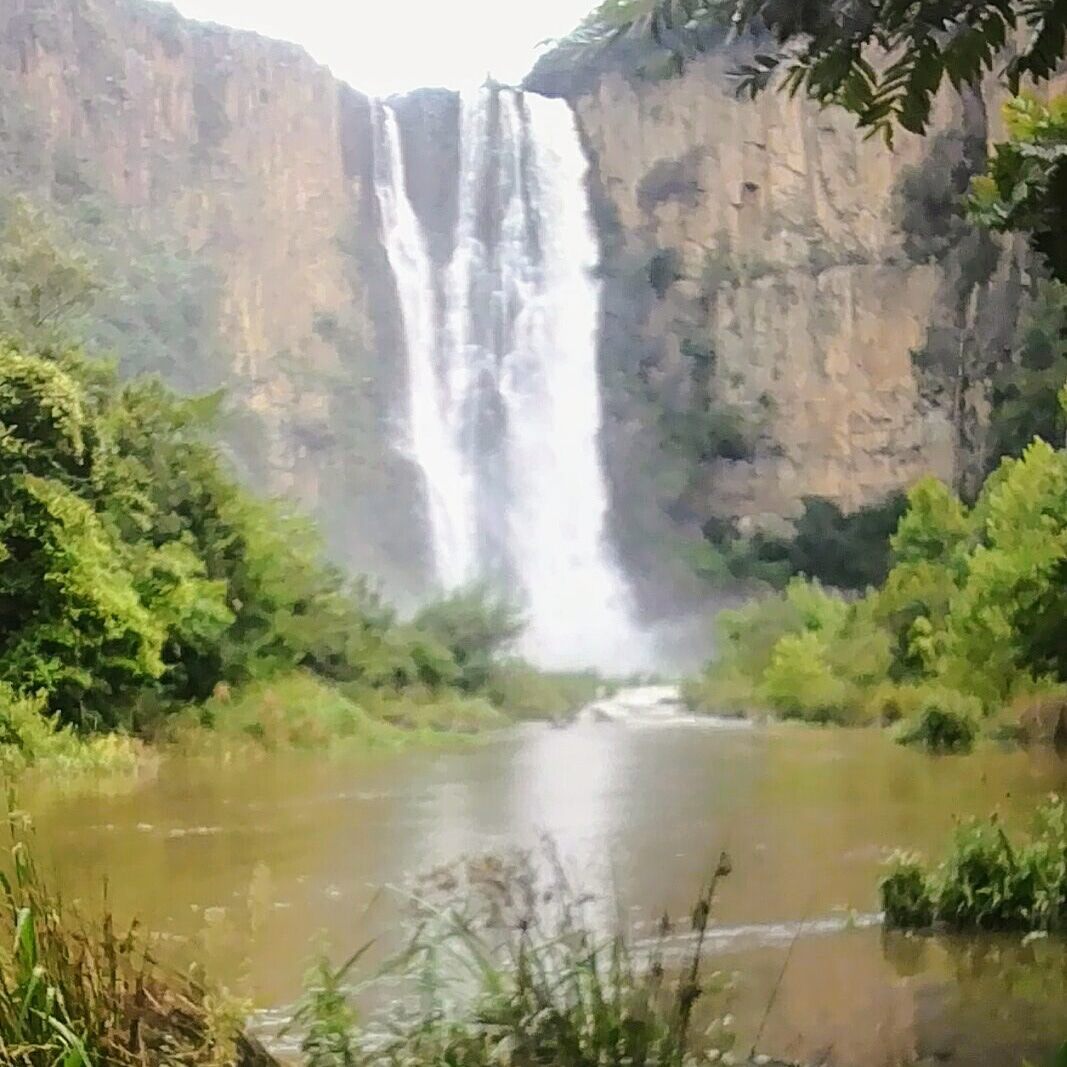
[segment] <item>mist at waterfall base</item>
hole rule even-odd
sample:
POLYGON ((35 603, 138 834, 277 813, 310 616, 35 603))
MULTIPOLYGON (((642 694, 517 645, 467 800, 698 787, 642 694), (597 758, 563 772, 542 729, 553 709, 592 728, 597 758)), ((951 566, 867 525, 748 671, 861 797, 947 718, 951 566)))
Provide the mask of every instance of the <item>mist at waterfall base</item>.
POLYGON ((427 231, 411 200, 401 132, 395 108, 381 100, 374 106, 375 184, 383 243, 395 281, 406 349, 408 386, 400 447, 420 472, 434 585, 445 592, 480 580, 503 588, 521 604, 528 622, 520 651, 533 663, 549 669, 595 668, 618 675, 651 669, 656 659, 652 639, 637 623, 632 596, 607 536, 608 492, 599 446, 602 412, 597 362, 600 315, 599 248, 589 211, 586 161, 573 115, 567 103, 505 88, 488 86, 462 97, 456 220, 450 259, 444 264, 434 262, 427 231))

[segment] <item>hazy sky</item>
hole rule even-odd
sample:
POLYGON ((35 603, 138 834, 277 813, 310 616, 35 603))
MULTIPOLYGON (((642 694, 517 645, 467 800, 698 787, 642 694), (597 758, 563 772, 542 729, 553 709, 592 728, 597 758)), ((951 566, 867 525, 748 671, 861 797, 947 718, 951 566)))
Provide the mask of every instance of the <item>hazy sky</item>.
POLYGON ((423 85, 461 86, 480 83, 488 73, 503 81, 519 81, 536 58, 538 42, 567 33, 594 6, 597 0, 175 0, 178 9, 189 17, 252 30, 303 45, 318 60, 356 88, 374 94, 385 94, 423 85))

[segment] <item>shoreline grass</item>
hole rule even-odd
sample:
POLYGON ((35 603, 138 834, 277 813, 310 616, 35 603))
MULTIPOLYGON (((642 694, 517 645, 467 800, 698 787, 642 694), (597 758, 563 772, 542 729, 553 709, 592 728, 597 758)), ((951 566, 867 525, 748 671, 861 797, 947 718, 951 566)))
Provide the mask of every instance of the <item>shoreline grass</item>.
POLYGON ((705 968, 706 935, 718 884, 731 870, 725 854, 697 897, 687 918, 677 924, 664 916, 652 941, 634 942, 614 919, 605 924, 592 912, 597 902, 574 887, 548 843, 539 851, 467 859, 432 872, 407 896, 408 931, 404 946, 376 971, 360 978, 364 948, 338 968, 321 958, 311 971, 292 1025, 308 1067, 423 1067, 429 1063, 489 1067, 501 1064, 551 1064, 555 1067, 597 1067, 604 1064, 628 1064, 634 1067, 672 1067, 727 1058, 735 1043, 726 1010, 727 980, 705 968), (384 1007, 363 1019, 350 992, 362 993, 385 984, 390 994, 384 1007), (677 944, 687 945, 679 958, 677 944))
POLYGON ((1052 795, 1034 814, 1030 836, 1012 841, 996 814, 986 820, 972 820, 958 826, 946 858, 933 869, 914 853, 897 853, 879 886, 887 928, 908 929, 944 928, 960 931, 1011 931, 1061 933, 1067 931, 1067 806, 1062 798, 1052 795))
POLYGON ((6 820, 10 843, 5 862, 0 863, 0 1062, 11 1067, 278 1067, 277 1062, 243 1028, 248 1006, 189 975, 167 970, 153 957, 147 936, 136 923, 121 929, 106 908, 96 921, 88 920, 49 887, 33 857, 28 818, 10 804, 6 820))
POLYGON ((0 776, 11 782, 26 774, 47 774, 70 789, 97 788, 119 791, 154 777, 165 757, 176 755, 227 760, 291 751, 335 756, 396 752, 415 747, 449 747, 469 745, 523 721, 562 721, 594 697, 604 684, 595 674, 553 675, 511 661, 494 670, 486 696, 416 687, 397 693, 370 686, 330 683, 310 671, 293 671, 233 688, 221 684, 207 701, 162 718, 143 738, 120 732, 82 734, 49 718, 41 699, 16 696, 10 688, 0 684, 0 776))

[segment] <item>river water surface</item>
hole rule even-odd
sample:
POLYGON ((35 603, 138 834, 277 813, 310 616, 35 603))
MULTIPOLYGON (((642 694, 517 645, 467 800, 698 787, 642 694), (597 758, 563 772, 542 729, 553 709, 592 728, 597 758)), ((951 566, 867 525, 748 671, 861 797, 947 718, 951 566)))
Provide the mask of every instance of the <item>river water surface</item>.
POLYGON ((764 1052, 863 1067, 881 1067, 922 1059, 966 1065, 1016 1065, 1067 1037, 1063 1008, 1067 955, 1057 941, 1012 938, 934 939, 886 935, 877 922, 877 878, 887 851, 902 846, 940 855, 951 836, 954 818, 1001 810, 1009 824, 1021 825, 1043 794, 1064 788, 1067 771, 1055 757, 988 747, 968 758, 936 758, 901 748, 876 731, 836 731, 691 720, 668 705, 643 709, 614 703, 566 728, 522 727, 471 748, 343 760, 292 754, 241 764, 179 759, 165 761, 156 780, 124 795, 86 798, 65 794, 59 783, 38 783, 22 800, 35 814, 41 848, 69 895, 96 899, 105 877, 112 906, 160 932, 164 954, 205 957, 216 976, 252 995, 269 1023, 298 995, 303 967, 319 942, 344 955, 396 918, 378 890, 464 854, 534 844, 547 832, 586 886, 614 897, 636 925, 667 911, 683 915, 724 848, 734 867, 719 896, 712 945, 718 967, 738 973, 734 1012, 743 1043, 752 1039, 774 987, 782 980, 760 1042, 764 1052))

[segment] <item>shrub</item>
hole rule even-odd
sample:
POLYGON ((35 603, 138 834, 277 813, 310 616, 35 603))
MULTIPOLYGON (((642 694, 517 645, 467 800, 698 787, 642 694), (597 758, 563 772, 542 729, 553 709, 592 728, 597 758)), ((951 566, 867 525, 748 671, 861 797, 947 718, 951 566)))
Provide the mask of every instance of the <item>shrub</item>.
POLYGON ((688 710, 696 714, 708 715, 743 716, 753 711, 756 703, 751 682, 737 672, 719 669, 706 671, 683 679, 679 692, 681 701, 688 710))
POLYGON ((361 691, 352 689, 353 695, 372 716, 403 731, 432 732, 443 735, 471 735, 503 727, 508 724, 508 718, 484 697, 448 690, 438 692, 414 690, 399 694, 378 690, 361 691))
POLYGON ((739 715, 760 707, 790 718, 855 725, 872 719, 864 692, 884 680, 892 663, 891 637, 864 604, 854 605, 823 589, 819 583, 794 578, 782 595, 764 598, 735 611, 722 612, 718 618, 719 655, 700 676, 685 683, 683 697, 692 709, 739 715))
POLYGON ((144 746, 135 740, 120 734, 82 738, 69 727, 58 725, 47 713, 43 697, 18 696, 9 687, 0 682, 0 770, 4 775, 13 776, 31 767, 52 772, 57 780, 71 783, 86 774, 103 774, 127 777, 151 764, 144 746))
POLYGON ((958 753, 969 752, 973 747, 979 731, 978 718, 982 711, 980 701, 949 689, 940 689, 926 696, 914 720, 906 722, 897 736, 898 743, 909 745, 919 745, 934 753, 958 753))
POLYGON ((484 584, 476 584, 453 592, 443 599, 421 609, 413 620, 413 626, 419 631, 433 638, 450 653, 458 669, 457 685, 466 692, 482 690, 488 683, 494 659, 511 647, 522 632, 524 623, 521 613, 513 603, 484 584))
POLYGON ((889 727, 902 722, 911 723, 918 719, 922 708, 931 700, 940 698, 951 699, 954 694, 945 687, 924 682, 912 682, 900 683, 884 680, 871 686, 864 697, 867 719, 889 727))
POLYGON ((297 672, 265 681, 250 683, 233 691, 222 689, 201 707, 190 709, 167 734, 186 746, 195 748, 206 742, 213 748, 228 741, 249 744, 266 749, 325 749, 344 745, 365 748, 397 746, 402 740, 398 729, 374 717, 339 691, 307 672, 297 672), (214 735, 207 739, 200 727, 208 727, 214 735))
POLYGON ((805 497, 803 513, 796 523, 796 536, 788 545, 789 560, 793 570, 837 588, 860 590, 884 582, 889 568, 889 541, 904 511, 906 502, 903 494, 894 494, 884 502, 862 508, 847 515, 833 502, 819 497, 805 497))
POLYGON ((771 660, 760 684, 759 692, 766 704, 785 717, 823 723, 848 721, 857 702, 857 696, 853 688, 834 673, 827 661, 827 646, 817 633, 809 632, 782 637, 774 649, 771 660))
POLYGON ((542 671, 523 661, 513 659, 494 665, 491 669, 486 689, 487 698, 509 718, 520 720, 547 720, 554 721, 567 718, 595 699, 603 683, 595 672, 580 672, 574 673, 542 671))

